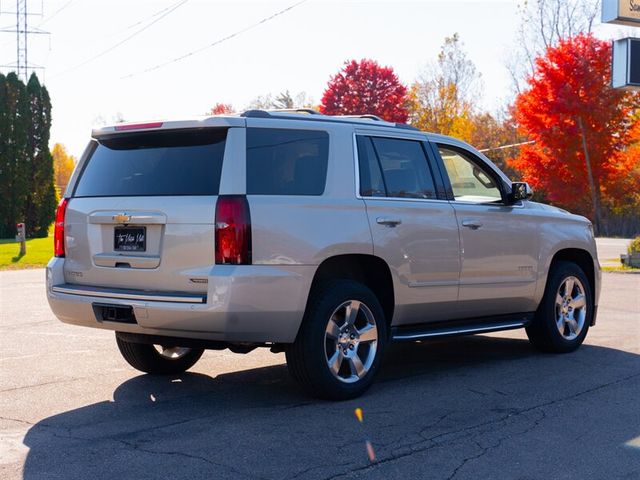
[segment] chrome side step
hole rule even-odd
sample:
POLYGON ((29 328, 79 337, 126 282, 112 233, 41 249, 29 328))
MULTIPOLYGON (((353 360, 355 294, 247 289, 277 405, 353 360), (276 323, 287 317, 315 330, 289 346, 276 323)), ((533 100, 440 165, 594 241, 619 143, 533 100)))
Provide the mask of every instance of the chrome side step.
POLYGON ((427 338, 445 337, 452 336, 467 335, 492 332, 515 329, 526 327, 533 319, 533 313, 522 313, 522 314, 463 320, 464 321, 439 322, 416 325, 396 327, 392 327, 392 341, 412 341, 427 338))

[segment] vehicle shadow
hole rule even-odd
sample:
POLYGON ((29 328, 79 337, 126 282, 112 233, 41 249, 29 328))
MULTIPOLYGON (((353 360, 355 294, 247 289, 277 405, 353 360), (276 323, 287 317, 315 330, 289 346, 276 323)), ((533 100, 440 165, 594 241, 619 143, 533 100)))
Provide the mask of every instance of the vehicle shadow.
MULTIPOLYGON (((389 476, 382 470, 400 460, 429 451, 429 458, 415 457, 419 465, 429 465, 429 478, 447 478, 463 459, 476 457, 475 449, 487 442, 499 453, 512 438, 501 436, 508 428, 548 438, 538 448, 537 455, 557 458, 555 438, 566 430, 552 421, 556 417, 563 422, 584 414, 574 403, 586 401, 590 422, 574 424, 566 431, 572 438, 586 435, 602 455, 610 449, 620 458, 626 455, 638 462, 640 451, 620 446, 640 435, 640 422, 629 421, 629 406, 636 405, 635 419, 640 420, 637 410, 640 355, 587 344, 570 355, 546 355, 535 352, 526 340, 489 336, 476 336, 428 342, 391 345, 379 380, 363 398, 344 402, 325 402, 306 397, 289 378, 284 364, 214 376, 191 373, 168 377, 139 375, 117 386, 112 401, 101 402, 46 418, 31 427, 23 441, 29 449, 22 477, 29 480, 48 478, 327 478, 361 469, 366 478, 403 477, 397 470, 389 476), (364 436, 371 438, 380 463, 371 470, 364 449, 364 436), (354 407, 364 408, 365 422, 360 426, 353 415, 354 407), (593 395, 613 395, 616 401, 593 401, 593 395)), ((575 452, 565 463, 576 464, 576 473, 588 467, 592 457, 588 450, 575 452)), ((511 449, 501 478, 517 478, 508 474, 520 453, 511 449)))

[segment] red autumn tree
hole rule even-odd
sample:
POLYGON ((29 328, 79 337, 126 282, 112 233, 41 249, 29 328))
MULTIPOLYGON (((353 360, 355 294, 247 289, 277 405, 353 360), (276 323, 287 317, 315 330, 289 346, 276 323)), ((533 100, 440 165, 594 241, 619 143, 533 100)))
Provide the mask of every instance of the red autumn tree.
POLYGON ((599 40, 590 35, 582 34, 560 41, 557 46, 548 48, 544 56, 537 58, 535 72, 528 80, 528 89, 517 96, 514 107, 514 116, 521 132, 536 143, 522 147, 519 157, 510 162, 534 188, 543 189, 550 201, 591 217, 597 229, 600 225, 603 200, 607 203, 624 194, 619 188, 623 181, 635 168, 634 159, 628 148, 631 143, 634 122, 633 111, 637 108, 638 96, 611 88, 610 83, 611 46, 609 42, 599 40))
POLYGON ((211 109, 209 113, 211 115, 218 115, 234 113, 234 110, 231 104, 217 103, 211 108, 211 109))
POLYGON ((321 101, 320 111, 325 114, 334 115, 348 115, 373 114, 391 122, 406 122, 408 114, 405 104, 406 100, 407 88, 403 85, 390 67, 383 67, 373 60, 365 59, 358 62, 354 60, 347 61, 341 71, 332 77, 330 79, 321 101))

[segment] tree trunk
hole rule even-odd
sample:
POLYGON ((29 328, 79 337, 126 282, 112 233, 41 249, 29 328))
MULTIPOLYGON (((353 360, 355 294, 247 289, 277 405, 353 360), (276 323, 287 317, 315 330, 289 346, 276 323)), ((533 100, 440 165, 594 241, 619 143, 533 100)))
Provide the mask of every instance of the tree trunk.
POLYGON ((599 198, 600 196, 595 184, 590 159, 589 152, 587 146, 585 129, 582 118, 578 116, 578 123, 581 133, 582 143, 585 159, 588 180, 590 189, 594 220, 594 230, 596 235, 600 235, 601 223, 601 215, 599 198))

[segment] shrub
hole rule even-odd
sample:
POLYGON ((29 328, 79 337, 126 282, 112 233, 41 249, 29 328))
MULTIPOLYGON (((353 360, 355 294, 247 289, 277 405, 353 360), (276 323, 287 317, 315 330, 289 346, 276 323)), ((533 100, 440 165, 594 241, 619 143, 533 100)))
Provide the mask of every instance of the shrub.
POLYGON ((632 241, 628 247, 628 252, 629 254, 640 253, 640 236, 636 236, 634 240, 632 241))

